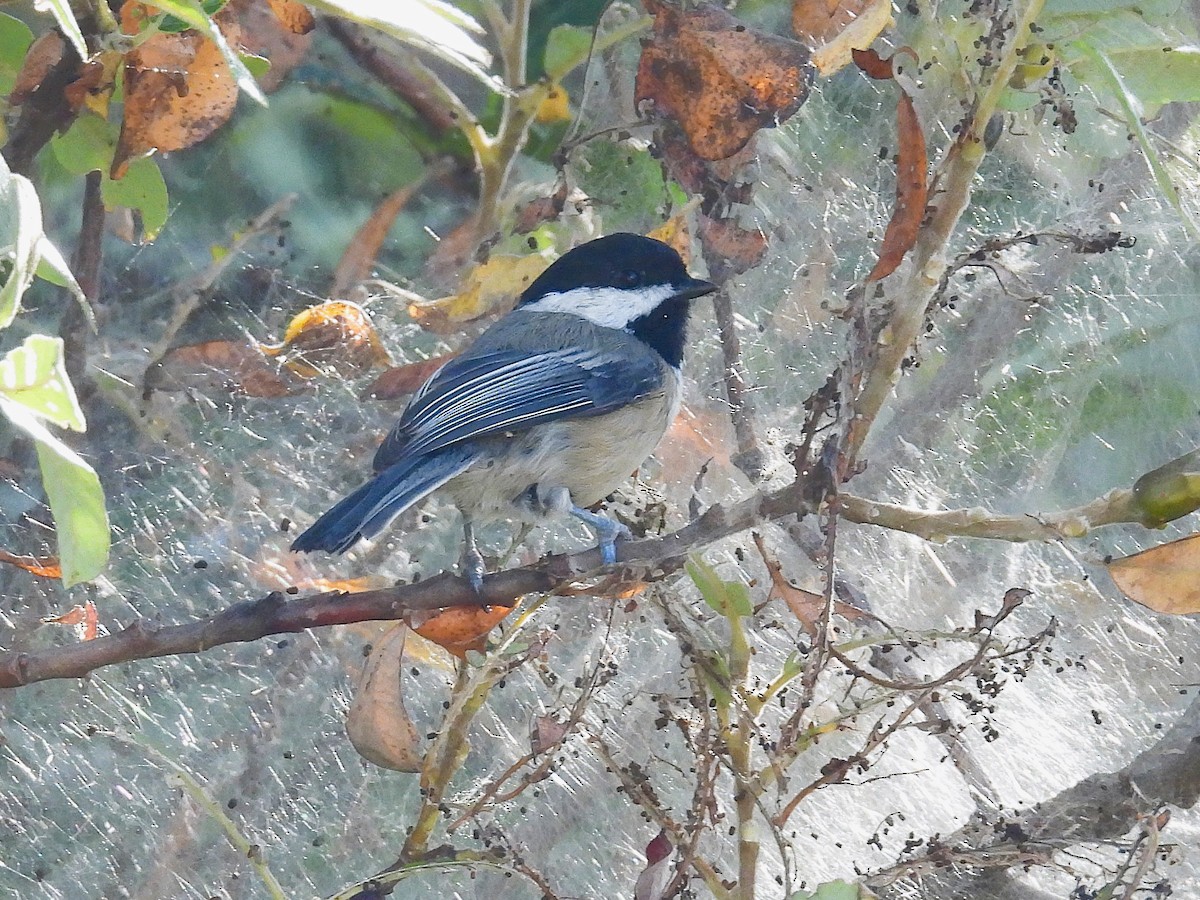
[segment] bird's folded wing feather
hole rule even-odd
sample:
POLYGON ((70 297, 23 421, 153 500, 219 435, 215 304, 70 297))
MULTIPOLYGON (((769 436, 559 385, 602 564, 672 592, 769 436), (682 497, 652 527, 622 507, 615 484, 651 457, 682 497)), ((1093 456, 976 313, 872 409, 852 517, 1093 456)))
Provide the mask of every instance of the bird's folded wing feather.
POLYGON ((561 350, 531 355, 521 351, 502 351, 456 358, 447 363, 419 390, 380 447, 373 463, 378 472, 404 458, 426 454, 464 441, 510 431, 523 431, 536 425, 571 417, 588 417, 612 411, 661 389, 661 375, 651 359, 629 359, 595 350, 561 350))

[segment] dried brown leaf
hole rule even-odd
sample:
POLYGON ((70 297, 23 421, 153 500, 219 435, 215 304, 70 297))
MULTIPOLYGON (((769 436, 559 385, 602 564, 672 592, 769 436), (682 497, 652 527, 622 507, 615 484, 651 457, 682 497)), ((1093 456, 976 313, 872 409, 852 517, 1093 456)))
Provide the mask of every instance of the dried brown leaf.
POLYGON ((1200 613, 1200 534, 1195 534, 1107 563, 1108 572, 1121 591, 1134 601, 1158 612, 1175 615, 1200 613))
MULTIPOLYGON (((154 151, 167 152, 186 148, 201 142, 228 120, 236 105, 238 89, 228 64, 216 44, 196 31, 189 30, 179 33, 156 32, 126 55, 124 117, 111 172, 113 178, 122 178, 130 161, 154 151)), ((128 34, 137 34, 142 21, 152 15, 147 8, 134 0, 127 0, 121 11, 121 28, 128 34)), ((231 44, 240 46, 240 29, 230 20, 219 16, 219 26, 231 44)))
POLYGON ((62 578, 61 568, 57 557, 38 557, 14 554, 8 551, 0 549, 0 562, 15 566, 40 577, 56 579, 62 578))
POLYGON ((361 395, 363 399, 392 400, 413 394, 435 372, 457 353, 447 353, 424 360, 390 368, 383 372, 361 395))
POLYGON ((330 297, 345 297, 350 290, 370 277, 378 253, 398 214, 406 206, 416 189, 417 185, 408 185, 393 192, 378 205, 367 220, 356 232, 343 254, 335 270, 333 284, 330 290, 330 297))
POLYGON ((356 751, 366 760, 381 767, 404 772, 417 772, 421 770, 423 759, 418 731, 404 705, 402 684, 404 675, 404 646, 408 628, 398 623, 375 645, 360 674, 346 720, 347 734, 356 751))
POLYGON ((156 390, 175 391, 189 389, 205 392, 222 392, 262 398, 277 398, 302 392, 306 386, 269 359, 259 348, 241 341, 216 340, 171 349, 146 375, 146 393, 156 390))
POLYGON ((928 166, 926 143, 916 110, 909 95, 902 91, 898 100, 897 113, 898 149, 896 204, 886 230, 878 261, 867 278, 868 283, 884 278, 898 267, 906 254, 916 243, 924 217, 928 194, 927 174, 928 166))
POLYGON ((796 41, 748 28, 724 10, 708 3, 686 11, 659 0, 650 0, 645 4, 655 17, 653 36, 644 44, 636 79, 636 102, 653 101, 658 110, 678 120, 695 154, 706 160, 724 159, 738 152, 760 128, 773 126, 793 115, 806 100, 814 72, 807 48, 796 41))

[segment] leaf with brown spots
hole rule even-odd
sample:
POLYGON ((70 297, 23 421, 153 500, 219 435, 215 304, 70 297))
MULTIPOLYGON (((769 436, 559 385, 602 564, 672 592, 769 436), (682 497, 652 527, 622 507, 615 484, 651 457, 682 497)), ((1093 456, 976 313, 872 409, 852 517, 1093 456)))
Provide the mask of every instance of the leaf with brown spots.
MULTIPOLYGON (((190 30, 179 33, 156 32, 126 55, 124 118, 110 176, 116 180, 123 176, 131 160, 155 151, 168 152, 193 146, 206 138, 227 121, 236 106, 238 87, 226 60, 215 43, 196 31, 190 30)), ((128 34, 137 34, 143 22, 153 15, 147 8, 134 0, 127 0, 121 11, 121 28, 128 34)), ((231 45, 238 46, 240 30, 231 20, 222 19, 220 27, 231 45)))
POLYGON ((281 344, 259 345, 258 349, 267 356, 279 358, 289 370, 303 378, 316 377, 323 370, 331 370, 345 378, 358 377, 376 365, 390 366, 391 360, 365 310, 357 304, 347 301, 329 301, 305 309, 290 321, 281 344))
POLYGON ((1200 534, 1195 534, 1107 563, 1107 569, 1119 589, 1132 600, 1157 612, 1175 615, 1200 613, 1200 534))
POLYGON ((760 128, 775 126, 795 113, 807 98, 814 73, 807 48, 798 42, 749 28, 719 7, 704 3, 692 10, 683 11, 660 0, 649 0, 644 4, 655 17, 653 36, 644 44, 636 79, 636 101, 653 101, 656 109, 678 120, 695 154, 706 160, 724 159, 738 152, 760 128))
POLYGON ((424 360, 390 368, 385 371, 369 386, 362 392, 361 399, 389 400, 396 399, 413 394, 428 378, 457 353, 448 353, 424 360))
POLYGON ((928 165, 926 143, 913 102, 906 92, 901 91, 897 108, 897 126, 899 146, 897 170, 896 204, 886 230, 878 261, 866 279, 869 283, 884 278, 898 267, 906 254, 916 243, 924 217, 928 194, 927 173, 928 165))

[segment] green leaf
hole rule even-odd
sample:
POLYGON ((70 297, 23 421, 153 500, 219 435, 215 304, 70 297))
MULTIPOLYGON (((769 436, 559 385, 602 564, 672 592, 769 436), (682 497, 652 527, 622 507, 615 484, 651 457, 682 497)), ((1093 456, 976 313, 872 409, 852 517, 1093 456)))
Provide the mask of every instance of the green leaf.
POLYGON ((406 0, 402 3, 380 3, 373 0, 309 0, 308 5, 380 31, 404 43, 421 49, 469 73, 494 90, 502 91, 504 86, 485 69, 491 65, 491 55, 471 34, 484 34, 483 28, 474 19, 442 0, 406 0))
POLYGON ((552 29, 548 37, 545 51, 544 66, 545 74, 553 81, 558 81, 574 68, 587 59, 590 52, 593 35, 593 30, 569 25, 560 25, 552 29))
POLYGON ((686 564, 686 571, 699 590, 707 605, 718 613, 727 618, 750 616, 754 612, 748 589, 745 584, 736 581, 728 582, 721 579, 714 569, 698 557, 692 557, 686 564))
POLYGON ((124 206, 138 211, 142 219, 143 236, 146 241, 153 241, 167 221, 169 210, 169 200, 167 187, 157 162, 153 158, 145 157, 131 162, 123 178, 112 181, 105 172, 100 191, 106 208, 124 206))
POLYGON ((32 183, 27 179, 10 171, 2 158, 0 158, 0 328, 8 327, 19 309, 20 298, 33 280, 39 261, 39 249, 43 234, 40 202, 32 183))
POLYGON ((150 156, 131 161, 124 177, 115 181, 108 176, 118 138, 118 126, 96 115, 81 115, 64 134, 58 135, 51 140, 51 147, 57 160, 67 171, 77 175, 99 170, 102 175, 101 193, 106 208, 125 207, 135 210, 141 215, 145 240, 153 241, 165 223, 169 212, 169 198, 166 184, 156 161, 150 156))
POLYGON ((65 369, 62 339, 34 333, 26 338, 22 345, 6 354, 0 361, 0 397, 10 404, 19 405, 36 417, 62 427, 78 431, 85 430, 84 416, 65 369))
POLYGON ((204 7, 196 0, 145 0, 146 4, 176 17, 206 36, 215 43, 228 65, 240 89, 254 100, 263 106, 267 106, 267 100, 249 70, 205 11, 204 7))
POLYGON ((44 485, 54 519, 63 583, 68 587, 95 578, 106 567, 110 543, 110 533, 102 488, 95 472, 82 458, 58 439, 28 409, 0 398, 0 409, 16 427, 27 433, 35 442, 44 485))
POLYGON ((248 70, 255 79, 260 79, 268 73, 271 67, 270 60, 263 56, 243 52, 238 55, 242 61, 246 66, 248 70))
POLYGON ((6 14, 0 13, 0 95, 8 96, 12 90, 28 49, 33 40, 33 34, 30 28, 22 21, 6 14))
POLYGON ((1108 55, 1082 38, 1071 46, 1081 53, 1096 66, 1102 78, 1115 96, 1123 113, 1126 126, 1138 142, 1160 190, 1176 210, 1193 240, 1200 240, 1200 226, 1183 205, 1173 182, 1142 121, 1143 108, 1139 99, 1130 91, 1108 55))
POLYGON ((68 290, 85 306, 90 317, 90 307, 86 307, 86 298, 67 262, 55 245, 43 235, 39 243, 39 259, 36 271, 36 276, 50 283, 68 290))
POLYGON ((81 31, 69 4, 66 0, 35 0, 34 7, 40 11, 51 11, 60 29, 72 44, 81 59, 85 60, 89 58, 89 53, 81 31))
POLYGON ((83 114, 76 119, 65 133, 55 135, 51 140, 50 145, 55 157, 67 172, 76 175, 84 175, 92 171, 107 172, 111 165, 118 137, 117 126, 95 114, 83 114))

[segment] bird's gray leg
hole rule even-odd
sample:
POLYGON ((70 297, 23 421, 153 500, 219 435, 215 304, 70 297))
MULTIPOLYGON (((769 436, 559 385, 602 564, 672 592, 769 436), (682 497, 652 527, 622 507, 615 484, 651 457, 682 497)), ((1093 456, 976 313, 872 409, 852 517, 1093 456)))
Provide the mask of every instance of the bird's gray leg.
POLYGON ((570 515, 580 520, 590 527, 597 535, 599 547, 604 565, 613 565, 616 561, 616 548, 615 543, 618 538, 625 539, 632 539, 632 534, 625 525, 603 515, 597 514, 572 504, 568 511, 570 515))
POLYGON ((473 523, 471 519, 464 515, 463 520, 464 546, 461 561, 461 571, 476 595, 482 593, 482 584, 485 567, 482 555, 478 549, 475 538, 473 523))

